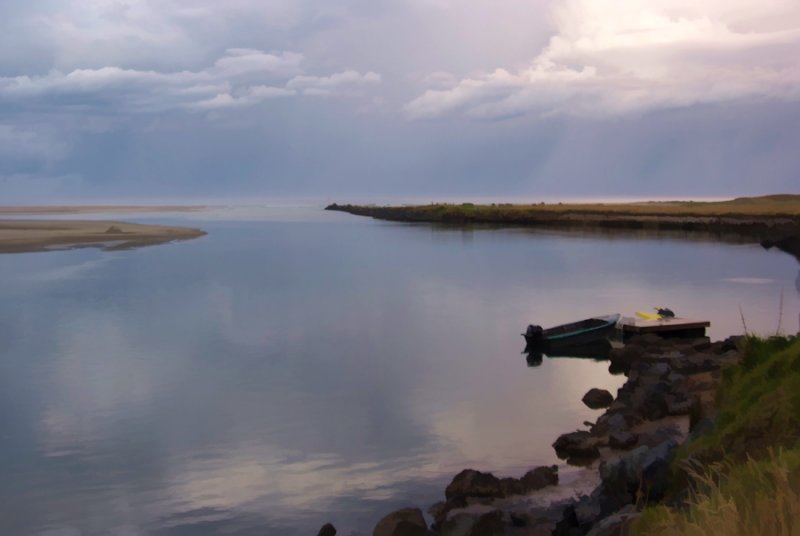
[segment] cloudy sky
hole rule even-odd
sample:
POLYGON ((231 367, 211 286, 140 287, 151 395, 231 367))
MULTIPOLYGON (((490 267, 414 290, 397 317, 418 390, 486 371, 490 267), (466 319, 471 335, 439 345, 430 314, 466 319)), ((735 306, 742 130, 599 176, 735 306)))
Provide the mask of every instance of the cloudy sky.
POLYGON ((324 199, 490 197, 506 198, 723 196, 800 191, 800 4, 795 0, 166 0, 8 0, 0 3, 0 202, 319 197, 324 199))

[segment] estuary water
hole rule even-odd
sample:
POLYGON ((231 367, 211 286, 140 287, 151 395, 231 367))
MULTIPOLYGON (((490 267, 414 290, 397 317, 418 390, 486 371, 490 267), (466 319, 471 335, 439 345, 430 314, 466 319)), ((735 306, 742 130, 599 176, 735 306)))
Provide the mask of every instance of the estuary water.
MULTIPOLYGON (((120 220, 184 224, 208 230, 208 236, 191 241, 127 251, 77 250, 0 256, 0 533, 33 535, 242 534, 309 535, 330 520, 342 535, 369 534, 382 514, 412 504, 426 507, 442 498, 445 485, 466 466, 514 477, 537 465, 559 463, 550 446, 556 437, 598 416, 579 401, 591 386, 616 390, 625 378, 608 374, 608 364, 585 359, 546 358, 539 367, 527 367, 520 333, 528 323, 551 325, 616 311, 627 315, 665 305, 684 316, 710 319, 713 339, 748 330, 763 333, 798 330, 798 262, 790 256, 751 245, 636 234, 588 234, 518 229, 459 229, 383 222, 307 208, 234 207, 187 214, 116 215, 120 220)), ((560 465, 564 481, 580 479, 579 471, 560 465)))

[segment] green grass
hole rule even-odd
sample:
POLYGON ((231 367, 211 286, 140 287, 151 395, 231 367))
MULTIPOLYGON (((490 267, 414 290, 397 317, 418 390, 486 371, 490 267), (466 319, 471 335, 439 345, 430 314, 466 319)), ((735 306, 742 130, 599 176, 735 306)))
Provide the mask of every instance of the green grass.
POLYGON ((745 357, 741 363, 724 371, 722 383, 718 395, 718 417, 713 431, 682 448, 673 466, 676 481, 684 481, 688 477, 693 483, 693 493, 685 509, 674 509, 663 506, 647 507, 631 530, 631 534, 683 534, 700 535, 723 534, 740 535, 761 534, 800 535, 800 337, 775 337, 764 339, 749 337, 745 344, 745 357), (688 467, 697 467, 697 462, 701 463, 705 470, 698 472, 688 467))
POLYGON ((725 370, 718 398, 719 413, 714 431, 689 445, 686 454, 699 459, 713 461, 728 457, 740 459, 746 456, 762 455, 769 448, 783 447, 792 448, 800 438, 800 338, 775 337, 764 339, 749 337, 746 342, 745 357, 740 365, 725 370))

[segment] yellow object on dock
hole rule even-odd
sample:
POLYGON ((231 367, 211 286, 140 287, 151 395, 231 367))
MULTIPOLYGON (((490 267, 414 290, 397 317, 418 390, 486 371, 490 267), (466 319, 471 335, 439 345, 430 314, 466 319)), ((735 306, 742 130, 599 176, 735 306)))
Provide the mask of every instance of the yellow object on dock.
POLYGON ((661 315, 652 313, 639 312, 635 312, 636 316, 643 319, 649 320, 653 320, 662 319, 661 315))
POLYGON ((710 321, 672 317, 673 318, 662 318, 655 314, 656 318, 642 318, 638 312, 636 317, 623 317, 620 323, 625 337, 641 334, 652 333, 663 336, 688 337, 700 337, 705 336, 705 329, 710 326, 710 321))

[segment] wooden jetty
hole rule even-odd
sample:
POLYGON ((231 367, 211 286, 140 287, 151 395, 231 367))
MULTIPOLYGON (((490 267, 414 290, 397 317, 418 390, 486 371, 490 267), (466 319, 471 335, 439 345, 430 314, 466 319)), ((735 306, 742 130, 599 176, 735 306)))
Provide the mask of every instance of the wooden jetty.
POLYGON ((710 321, 674 317, 661 319, 644 319, 636 317, 623 317, 620 322, 624 339, 636 335, 651 333, 667 338, 676 337, 703 337, 706 333, 706 328, 710 326, 710 321))

